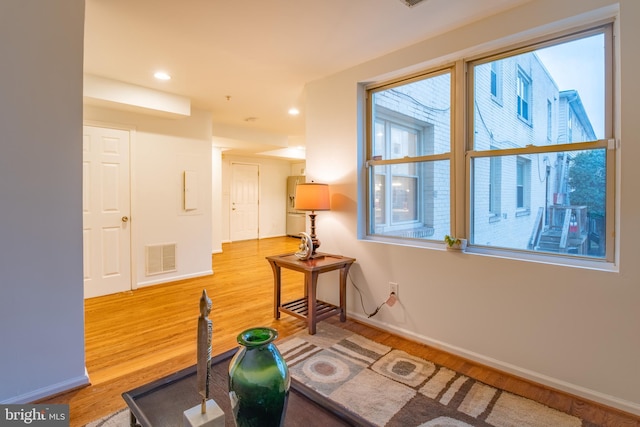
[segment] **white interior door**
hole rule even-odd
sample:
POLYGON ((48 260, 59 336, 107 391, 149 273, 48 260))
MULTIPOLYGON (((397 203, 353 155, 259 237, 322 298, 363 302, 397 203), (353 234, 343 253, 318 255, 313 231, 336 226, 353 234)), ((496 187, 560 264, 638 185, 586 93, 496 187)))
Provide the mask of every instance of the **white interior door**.
POLYGON ((83 130, 83 216, 84 294, 87 298, 131 290, 130 221, 129 131, 122 130, 85 126, 83 130))
POLYGON ((259 172, 258 165, 236 163, 232 163, 231 168, 232 175, 231 186, 231 190, 230 237, 232 241, 257 239, 259 230, 258 224, 259 218, 259 172))

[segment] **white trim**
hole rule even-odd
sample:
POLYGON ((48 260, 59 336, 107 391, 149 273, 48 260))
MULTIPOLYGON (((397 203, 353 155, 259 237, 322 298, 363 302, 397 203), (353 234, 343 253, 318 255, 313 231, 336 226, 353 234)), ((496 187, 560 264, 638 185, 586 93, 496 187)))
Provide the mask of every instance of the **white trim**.
POLYGON ((350 317, 355 318, 362 323, 370 325, 406 338, 470 360, 486 366, 491 367, 527 380, 571 394, 613 408, 632 414, 640 415, 640 403, 633 402, 622 399, 552 377, 477 353, 431 338, 420 335, 402 328, 396 327, 388 323, 373 320, 359 313, 349 313, 350 317))
POLYGON ((37 389, 33 391, 1 401, 0 404, 24 404, 33 402, 65 392, 82 387, 90 385, 89 377, 85 368, 85 374, 81 376, 69 379, 61 382, 37 389))
POLYGON ((267 235, 261 236, 257 239, 260 240, 273 238, 284 237, 288 237, 288 235, 286 234, 275 234, 271 235, 267 235))
POLYGON ((211 269, 195 273, 177 276, 172 276, 167 278, 154 280, 150 280, 137 283, 137 288, 154 285, 177 281, 211 275, 212 275, 214 270, 211 269))

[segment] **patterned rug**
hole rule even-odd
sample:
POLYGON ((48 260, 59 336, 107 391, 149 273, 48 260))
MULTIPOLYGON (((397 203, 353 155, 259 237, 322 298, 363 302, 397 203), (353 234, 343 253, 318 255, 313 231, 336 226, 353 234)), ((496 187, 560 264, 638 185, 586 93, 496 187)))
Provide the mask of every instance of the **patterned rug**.
POLYGON ((419 427, 449 426, 454 427, 471 426, 492 427, 537 427, 592 426, 593 424, 533 401, 496 388, 480 382, 447 368, 370 340, 352 332, 322 322, 317 327, 316 336, 301 332, 278 343, 278 347, 287 361, 292 377, 378 426, 419 427))
POLYGON ((130 425, 130 413, 129 409, 125 408, 92 422, 88 423, 83 427, 126 427, 130 425))

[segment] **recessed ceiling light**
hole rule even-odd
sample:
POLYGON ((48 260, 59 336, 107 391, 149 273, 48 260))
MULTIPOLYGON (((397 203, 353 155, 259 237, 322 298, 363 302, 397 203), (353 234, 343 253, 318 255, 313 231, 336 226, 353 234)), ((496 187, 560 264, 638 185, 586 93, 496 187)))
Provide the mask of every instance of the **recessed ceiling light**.
POLYGON ((154 77, 160 80, 170 80, 171 78, 171 77, 168 73, 161 71, 157 71, 159 72, 154 73, 154 77))
POLYGON ((299 110, 296 108, 290 108, 288 112, 291 115, 297 115, 299 114, 299 110))

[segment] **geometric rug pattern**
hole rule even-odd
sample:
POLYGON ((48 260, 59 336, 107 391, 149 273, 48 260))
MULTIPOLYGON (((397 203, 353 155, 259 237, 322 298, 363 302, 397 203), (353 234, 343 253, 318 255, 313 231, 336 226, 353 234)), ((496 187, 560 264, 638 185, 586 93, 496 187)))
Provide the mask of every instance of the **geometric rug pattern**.
POLYGON ((377 426, 402 427, 418 426, 423 427, 447 426, 454 427, 478 426, 483 427, 575 427, 579 426, 590 427, 594 425, 578 418, 525 398, 488 385, 434 363, 373 341, 347 330, 323 322, 317 325, 316 335, 310 335, 304 331, 277 342, 277 346, 287 362, 291 376, 338 404, 361 416, 377 426))

